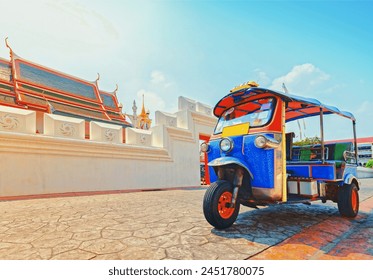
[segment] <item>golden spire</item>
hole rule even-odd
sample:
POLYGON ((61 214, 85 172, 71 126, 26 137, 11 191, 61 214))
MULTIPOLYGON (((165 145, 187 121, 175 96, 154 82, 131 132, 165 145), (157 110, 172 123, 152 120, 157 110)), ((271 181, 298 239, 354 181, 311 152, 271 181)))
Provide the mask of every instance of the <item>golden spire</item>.
POLYGON ((138 128, 143 129, 144 129, 148 130, 150 128, 152 120, 149 117, 149 112, 150 111, 146 112, 144 104, 144 95, 143 93, 142 108, 140 115, 138 115, 138 128))
POLYGON ((140 116, 145 118, 146 117, 146 113, 144 103, 144 94, 141 96, 143 97, 142 104, 142 108, 140 116))

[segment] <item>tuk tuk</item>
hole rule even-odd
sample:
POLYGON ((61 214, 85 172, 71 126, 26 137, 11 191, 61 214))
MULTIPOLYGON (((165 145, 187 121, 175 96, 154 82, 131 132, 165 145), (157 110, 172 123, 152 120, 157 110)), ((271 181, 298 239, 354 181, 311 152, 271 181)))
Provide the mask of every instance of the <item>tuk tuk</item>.
POLYGON ((337 203, 339 212, 343 216, 353 218, 358 214, 359 206, 359 183, 357 179, 357 161, 356 120, 350 112, 341 111, 335 107, 323 104, 316 99, 303 97, 259 87, 255 82, 249 82, 231 90, 229 94, 222 98, 214 108, 214 115, 219 118, 210 141, 201 144, 201 151, 206 153, 208 157, 208 165, 212 171, 211 184, 204 195, 203 210, 206 219, 214 228, 223 229, 229 227, 236 221, 241 204, 250 207, 266 206, 275 204, 296 203, 308 203, 319 200, 324 203, 329 200, 337 203), (293 146, 294 132, 286 133, 286 123, 312 116, 319 116, 320 124, 320 137, 321 143, 315 145, 299 146, 293 146), (353 142, 343 143, 332 142, 324 143, 324 120, 323 115, 332 114, 352 120, 353 142))

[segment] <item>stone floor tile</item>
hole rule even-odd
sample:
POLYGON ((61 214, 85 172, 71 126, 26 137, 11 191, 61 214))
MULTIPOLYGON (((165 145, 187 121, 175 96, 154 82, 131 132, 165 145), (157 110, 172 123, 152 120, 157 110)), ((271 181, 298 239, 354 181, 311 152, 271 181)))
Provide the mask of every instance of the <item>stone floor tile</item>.
POLYGON ((63 242, 62 242, 57 245, 52 247, 52 251, 53 255, 57 255, 65 252, 74 250, 79 248, 82 242, 83 241, 73 240, 67 240, 63 242))
POLYGON ((148 242, 150 246, 154 247, 158 247, 165 248, 180 244, 180 235, 175 233, 169 233, 171 234, 167 234, 150 238, 147 239, 148 242))
POLYGON ((55 260, 88 260, 94 258, 96 255, 93 253, 78 249, 77 249, 69 251, 59 254, 55 255, 50 259, 55 260))
POLYGON ((121 251, 125 249, 127 246, 117 240, 115 240, 101 239, 103 238, 95 240, 83 241, 79 248, 85 251, 88 251, 93 253, 97 255, 99 254, 103 254, 116 253, 121 251))
POLYGON ((103 229, 101 232, 102 237, 106 239, 124 239, 124 238, 132 236, 132 232, 128 231, 115 230, 111 229, 103 229))
POLYGON ((134 247, 128 247, 124 250, 118 253, 119 258, 123 260, 161 260, 165 258, 166 256, 165 250, 163 248, 145 247, 138 246, 134 247))
POLYGON ((202 210, 202 201, 205 190, 183 190, 155 192, 139 192, 118 194, 9 201, 0 201, 0 259, 176 259, 340 259, 373 259, 373 179, 367 179, 361 189, 361 210, 356 219, 348 219, 340 217, 335 203, 314 203, 310 206, 302 205, 284 205, 259 209, 242 207, 236 223, 226 230, 216 230, 205 220, 202 210), (156 205, 150 205, 147 201, 157 201, 156 205))
POLYGON ((133 236, 121 239, 121 242, 126 245, 129 246, 133 247, 137 246, 141 247, 145 247, 149 246, 149 245, 146 239, 137 237, 131 237, 133 236))

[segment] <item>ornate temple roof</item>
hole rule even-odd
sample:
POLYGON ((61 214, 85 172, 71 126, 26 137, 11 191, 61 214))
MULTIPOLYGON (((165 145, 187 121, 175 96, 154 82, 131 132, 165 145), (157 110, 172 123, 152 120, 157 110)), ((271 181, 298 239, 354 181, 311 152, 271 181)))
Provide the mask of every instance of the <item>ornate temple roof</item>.
POLYGON ((6 42, 6 44, 10 51, 10 61, 0 58, 0 105, 9 106, 28 109, 62 115, 82 118, 88 121, 92 120, 121 125, 124 127, 131 126, 122 112, 122 107, 118 101, 116 94, 118 87, 112 92, 103 91, 99 89, 98 84, 99 77, 93 82, 82 79, 26 60, 16 55, 6 42))

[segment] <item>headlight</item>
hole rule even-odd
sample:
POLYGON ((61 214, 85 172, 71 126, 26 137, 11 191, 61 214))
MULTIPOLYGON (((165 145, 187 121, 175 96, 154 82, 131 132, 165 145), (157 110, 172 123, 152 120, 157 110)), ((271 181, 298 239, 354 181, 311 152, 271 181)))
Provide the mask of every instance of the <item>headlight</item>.
POLYGON ((228 152, 232 150, 233 148, 233 142, 228 138, 223 138, 220 142, 220 149, 224 152, 228 152))
POLYGON ((259 148, 263 148, 265 147, 267 143, 267 139, 264 136, 260 135, 261 136, 257 136, 255 139, 255 143, 254 141, 256 147, 259 148))
POLYGON ((209 152, 210 148, 208 143, 204 142, 200 145, 200 148, 201 152, 209 152))
POLYGON ((256 137, 254 143, 257 148, 267 148, 265 149, 274 148, 278 148, 280 144, 281 143, 277 140, 271 137, 262 135, 260 135, 256 137))

